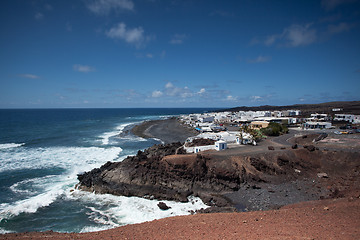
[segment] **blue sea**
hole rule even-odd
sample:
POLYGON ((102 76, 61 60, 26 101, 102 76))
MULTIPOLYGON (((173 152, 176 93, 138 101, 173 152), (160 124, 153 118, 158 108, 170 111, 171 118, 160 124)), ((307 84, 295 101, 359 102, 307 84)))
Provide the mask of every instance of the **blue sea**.
POLYGON ((163 201, 172 208, 166 211, 161 211, 157 206, 159 200, 150 200, 134 197, 127 197, 108 195, 100 195, 75 189, 78 174, 99 167, 108 161, 118 162, 130 155, 135 155, 137 151, 161 143, 159 139, 145 139, 132 135, 128 130, 134 125, 146 120, 160 119, 181 114, 201 113, 212 109, 194 109, 21 109, 0 109, 0 233, 32 231, 83 232, 97 231, 134 223, 138 223, 171 216, 189 214, 189 210, 194 210, 206 207, 200 199, 193 197, 189 203, 182 203, 163 201))

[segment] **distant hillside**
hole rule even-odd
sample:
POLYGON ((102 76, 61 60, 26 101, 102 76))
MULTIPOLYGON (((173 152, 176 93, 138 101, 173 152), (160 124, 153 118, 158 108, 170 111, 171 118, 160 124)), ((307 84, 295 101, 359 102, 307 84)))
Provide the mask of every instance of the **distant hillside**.
POLYGON ((313 112, 321 113, 325 113, 332 114, 337 113, 360 114, 360 101, 346 101, 342 102, 331 102, 316 104, 299 104, 284 106, 271 106, 267 105, 254 107, 247 107, 245 106, 233 108, 224 111, 266 111, 287 110, 291 109, 294 110, 301 110, 304 116, 308 113, 315 113, 313 112), (337 108, 343 109, 336 113, 331 110, 337 108))

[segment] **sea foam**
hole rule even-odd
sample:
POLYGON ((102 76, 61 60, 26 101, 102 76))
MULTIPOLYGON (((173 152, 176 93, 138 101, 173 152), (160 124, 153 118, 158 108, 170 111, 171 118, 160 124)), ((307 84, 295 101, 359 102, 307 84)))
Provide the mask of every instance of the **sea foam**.
POLYGON ((14 148, 19 147, 25 145, 25 143, 19 143, 21 144, 15 143, 6 143, 4 144, 0 144, 0 150, 5 149, 14 148))
POLYGON ((77 182, 77 174, 84 171, 89 171, 94 168, 100 166, 108 161, 114 161, 118 160, 118 156, 122 149, 118 147, 104 148, 91 147, 87 148, 83 147, 53 147, 49 148, 45 148, 14 150, 3 152, 0 156, 0 171, 6 171, 30 169, 51 168, 57 167, 62 168, 66 171, 59 175, 48 175, 43 177, 26 179, 13 184, 9 188, 15 193, 19 193, 20 199, 14 202, 0 204, 0 220, 10 218, 18 215, 21 213, 34 213, 40 208, 48 206, 61 196, 65 196, 77 182), (29 189, 29 185, 33 186, 29 189), (27 188, 23 185, 28 185, 27 188))
POLYGON ((115 161, 122 150, 120 147, 103 148, 95 147, 50 147, 48 148, 35 148, 15 149, 2 152, 0 156, 0 172, 12 170, 29 169, 35 169, 59 167, 66 170, 70 169, 76 173, 84 171, 88 171, 95 167, 98 167, 108 161, 115 161))
POLYGON ((173 201, 163 201, 171 208, 166 211, 160 210, 157 204, 161 201, 157 200, 152 200, 136 197, 132 197, 116 196, 108 194, 104 194, 100 195, 76 190, 68 197, 78 199, 82 201, 86 204, 97 204, 87 207, 90 212, 88 213, 89 219, 98 225, 99 228, 87 226, 81 230, 83 232, 104 230, 104 228, 108 229, 128 224, 132 224, 155 220, 172 216, 189 215, 191 211, 195 211, 202 208, 208 208, 208 206, 204 204, 200 198, 191 196, 188 198, 189 202, 185 203, 181 203, 173 201))
POLYGON ((110 138, 118 135, 122 133, 122 132, 125 128, 126 127, 133 124, 134 123, 124 123, 116 127, 114 131, 106 132, 101 135, 100 136, 101 140, 103 145, 105 145, 109 144, 109 140, 110 138))

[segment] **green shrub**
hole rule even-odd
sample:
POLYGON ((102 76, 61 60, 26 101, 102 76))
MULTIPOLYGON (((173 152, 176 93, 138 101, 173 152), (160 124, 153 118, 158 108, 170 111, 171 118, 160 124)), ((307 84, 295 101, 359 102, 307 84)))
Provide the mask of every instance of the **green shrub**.
POLYGON ((288 133, 288 129, 285 125, 277 123, 270 123, 267 128, 262 128, 261 131, 264 135, 271 136, 278 136, 285 133, 288 133))

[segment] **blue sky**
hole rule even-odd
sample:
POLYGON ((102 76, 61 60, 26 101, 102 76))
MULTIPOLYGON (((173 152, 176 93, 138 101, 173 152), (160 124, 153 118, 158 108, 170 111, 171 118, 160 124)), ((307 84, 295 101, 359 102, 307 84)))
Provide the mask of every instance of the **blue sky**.
POLYGON ((281 105, 338 101, 360 100, 360 0, 237 0, 231 1, 187 0, 5 0, 0 3, 0 25, 1 29, 0 46, 0 108, 43 108, 138 107, 224 107, 270 105, 281 105))

